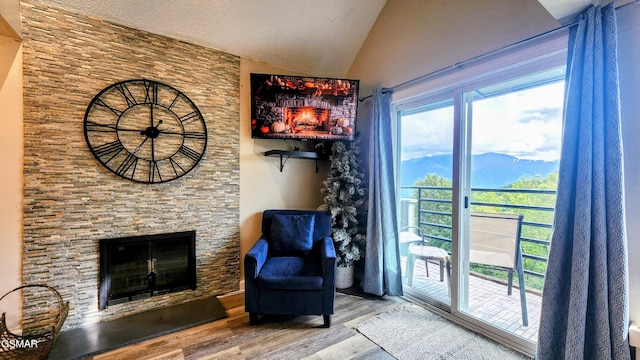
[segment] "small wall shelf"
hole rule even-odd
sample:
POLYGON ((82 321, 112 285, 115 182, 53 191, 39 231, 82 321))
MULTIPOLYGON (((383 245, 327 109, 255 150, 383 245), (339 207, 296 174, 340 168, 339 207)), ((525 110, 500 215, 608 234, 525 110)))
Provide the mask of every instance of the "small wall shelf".
POLYGON ((315 160, 316 164, 315 170, 317 174, 319 169, 319 165, 318 160, 321 159, 318 153, 314 152, 303 151, 293 150, 295 151, 277 150, 270 150, 265 152, 265 156, 280 156, 280 172, 283 172, 284 165, 289 158, 308 159, 315 160))

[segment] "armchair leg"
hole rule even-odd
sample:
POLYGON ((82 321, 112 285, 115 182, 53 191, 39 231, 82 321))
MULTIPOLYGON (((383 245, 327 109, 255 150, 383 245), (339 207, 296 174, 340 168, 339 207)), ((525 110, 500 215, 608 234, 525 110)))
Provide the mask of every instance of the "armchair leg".
POLYGON ((257 322, 258 314, 256 313, 251 312, 250 314, 249 312, 249 325, 252 326, 256 324, 257 322))
POLYGON ((331 314, 324 314, 323 317, 324 323, 324 327, 329 328, 331 325, 331 314))

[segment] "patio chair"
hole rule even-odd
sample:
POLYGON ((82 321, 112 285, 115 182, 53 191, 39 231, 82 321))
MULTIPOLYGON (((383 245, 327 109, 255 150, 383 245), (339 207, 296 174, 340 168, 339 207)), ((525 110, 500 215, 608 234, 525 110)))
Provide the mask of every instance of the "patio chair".
POLYGON ((513 277, 513 270, 517 272, 518 276, 523 326, 528 326, 528 319, 522 255, 520 243, 520 235, 523 215, 484 213, 471 213, 470 218, 469 262, 504 268, 508 271, 508 282, 507 291, 508 295, 512 295, 513 277))
POLYGON ((403 227, 399 233, 401 252, 404 245, 407 247, 407 260, 406 265, 407 283, 410 287, 412 284, 415 261, 420 260, 424 261, 427 278, 429 275, 428 263, 433 262, 438 263, 440 270, 440 282, 444 281, 444 275, 446 271, 448 286, 448 291, 450 294, 450 262, 449 253, 445 250, 438 247, 428 245, 428 240, 422 234, 420 227, 403 227))

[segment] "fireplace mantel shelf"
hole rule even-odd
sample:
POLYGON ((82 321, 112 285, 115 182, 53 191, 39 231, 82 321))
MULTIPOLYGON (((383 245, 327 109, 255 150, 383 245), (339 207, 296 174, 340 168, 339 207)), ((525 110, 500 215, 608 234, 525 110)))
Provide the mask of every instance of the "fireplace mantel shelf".
POLYGON ((265 156, 280 156, 280 172, 283 172, 284 165, 289 158, 307 159, 311 159, 316 161, 316 165, 315 170, 317 174, 319 166, 318 160, 322 159, 317 152, 312 152, 295 150, 291 151, 283 150, 269 150, 264 153, 265 156))

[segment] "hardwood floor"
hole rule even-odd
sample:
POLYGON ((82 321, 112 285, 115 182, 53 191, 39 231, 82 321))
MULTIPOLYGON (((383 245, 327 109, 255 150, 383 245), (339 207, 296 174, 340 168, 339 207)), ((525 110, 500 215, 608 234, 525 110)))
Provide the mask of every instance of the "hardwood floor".
POLYGON ((407 301, 396 297, 386 297, 371 299, 339 293, 336 297, 336 309, 330 329, 323 328, 323 316, 265 316, 260 318, 258 324, 250 327, 248 323, 248 315, 244 310, 244 297, 242 293, 226 295, 219 298, 227 310, 228 317, 224 319, 94 356, 92 360, 130 359, 143 360, 222 359, 228 360, 243 359, 307 359, 311 360, 346 359, 394 359, 390 355, 353 329, 354 324, 407 301))

